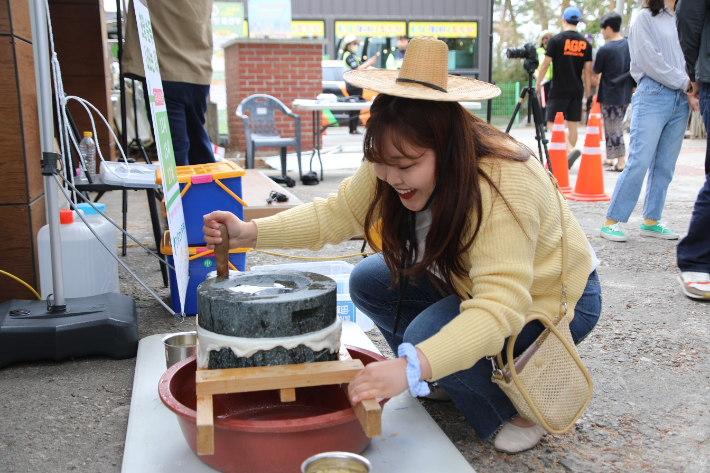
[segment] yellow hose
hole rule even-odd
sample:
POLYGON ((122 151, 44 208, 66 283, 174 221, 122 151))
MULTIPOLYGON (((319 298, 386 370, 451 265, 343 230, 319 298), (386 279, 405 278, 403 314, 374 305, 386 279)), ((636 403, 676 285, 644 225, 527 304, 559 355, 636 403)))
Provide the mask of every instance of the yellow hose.
POLYGON ((35 289, 25 282, 17 277, 9 273, 2 270, 0 270, 0 273, 10 277, 11 278, 19 282, 32 291, 35 296, 36 296, 38 300, 42 300, 39 294, 35 291, 35 289))

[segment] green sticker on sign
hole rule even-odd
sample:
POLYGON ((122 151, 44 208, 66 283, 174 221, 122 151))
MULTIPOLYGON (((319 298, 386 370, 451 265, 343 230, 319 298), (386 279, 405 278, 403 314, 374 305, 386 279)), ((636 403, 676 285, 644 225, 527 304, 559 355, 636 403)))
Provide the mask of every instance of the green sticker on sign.
POLYGON ((208 258, 209 259, 205 259, 203 265, 208 268, 212 266, 213 265, 212 260, 208 258))

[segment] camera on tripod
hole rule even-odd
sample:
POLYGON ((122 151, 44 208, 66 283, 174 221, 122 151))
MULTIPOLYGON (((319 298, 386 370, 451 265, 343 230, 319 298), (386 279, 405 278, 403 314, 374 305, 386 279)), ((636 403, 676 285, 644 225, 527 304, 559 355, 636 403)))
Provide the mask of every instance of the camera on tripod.
POLYGON ((533 43, 527 43, 520 47, 508 48, 506 51, 506 55, 508 59, 524 59, 523 67, 528 74, 532 74, 540 66, 536 49, 533 43))

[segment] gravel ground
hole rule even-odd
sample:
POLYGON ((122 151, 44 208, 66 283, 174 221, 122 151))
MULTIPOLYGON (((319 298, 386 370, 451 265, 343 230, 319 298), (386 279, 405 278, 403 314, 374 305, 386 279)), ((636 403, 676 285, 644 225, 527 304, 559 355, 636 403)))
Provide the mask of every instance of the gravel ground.
MULTIPOLYGON (((603 290, 603 312, 598 326, 578 349, 595 380, 594 395, 588 409, 572 431, 560 436, 546 436, 536 448, 518 455, 496 453, 490 441, 481 442, 452 404, 424 400, 423 405, 470 463, 478 472, 564 471, 680 471, 687 472, 710 471, 710 410, 705 399, 710 393, 708 353, 708 320, 710 305, 684 298, 676 281, 675 242, 641 238, 635 231, 640 221, 640 204, 627 227, 631 240, 625 244, 611 243, 596 236, 608 204, 571 202, 572 209, 602 262, 599 272, 603 290)), ((120 472, 131 394, 135 359, 115 360, 102 357, 89 357, 58 362, 19 363, 0 370, 0 472, 120 472)), ((703 179, 700 163, 704 154, 704 143, 686 140, 664 212, 670 227, 682 233, 687 229, 694 199, 703 179)), ((189 322, 178 323, 142 288, 121 269, 120 274, 121 292, 135 298, 138 311, 140 337, 189 329, 189 322)), ((169 289, 163 288, 159 268, 139 248, 131 247, 123 261, 169 305, 169 289)), ((151 240, 144 194, 133 191, 130 195, 130 226, 142 242, 151 240)), ((317 186, 297 186, 290 190, 304 202, 333 190, 348 171, 326 171, 326 180, 317 186)), ((351 241, 323 249, 317 256, 332 256, 359 252, 362 241, 351 241)), ((251 252, 247 260, 248 266, 283 263, 283 258, 251 252)), ((120 193, 104 198, 115 219, 120 205, 120 193)), ((376 329, 368 334, 384 354, 392 355, 376 329)), ((605 173, 606 191, 611 193, 617 173, 605 173)), ((307 251, 289 251, 294 255, 312 255, 307 251)), ((346 259, 355 265, 360 257, 346 259)))

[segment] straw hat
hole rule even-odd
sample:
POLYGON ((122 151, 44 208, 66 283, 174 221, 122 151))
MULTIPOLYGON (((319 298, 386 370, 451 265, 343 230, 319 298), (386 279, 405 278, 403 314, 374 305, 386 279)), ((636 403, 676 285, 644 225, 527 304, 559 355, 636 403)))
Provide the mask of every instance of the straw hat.
POLYGON ((431 37, 416 37, 410 41, 400 70, 371 69, 350 71, 343 75, 344 80, 357 87, 368 89, 380 93, 407 98, 437 101, 466 101, 491 99, 499 95, 501 91, 497 86, 473 79, 448 75, 448 47, 444 42, 431 37))

